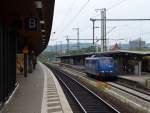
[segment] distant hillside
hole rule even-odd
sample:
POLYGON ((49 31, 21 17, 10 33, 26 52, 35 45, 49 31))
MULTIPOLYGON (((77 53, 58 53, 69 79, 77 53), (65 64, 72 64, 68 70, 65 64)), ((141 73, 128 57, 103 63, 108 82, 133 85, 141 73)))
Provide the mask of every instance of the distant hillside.
POLYGON ((129 49, 129 44, 121 44, 121 49, 129 49))
MULTIPOLYGON (((61 51, 61 47, 62 49, 62 51, 66 51, 67 49, 67 44, 63 44, 61 45, 57 45, 57 51, 61 51)), ((83 48, 87 48, 93 45, 90 43, 80 43, 80 49, 83 48)), ((56 45, 52 46, 49 45, 46 49, 45 51, 56 51, 56 45)), ((76 50, 77 48, 77 44, 69 44, 69 49, 72 50, 76 50)))
MULTIPOLYGON (((92 43, 80 43, 80 49, 84 48, 88 48, 88 47, 92 46, 92 43)), ((52 46, 48 46, 45 51, 56 51, 56 45, 52 46)), ((76 50, 77 48, 77 44, 70 44, 69 47, 70 50, 76 50)), ((121 46, 121 49, 129 49, 129 44, 122 44, 118 46, 121 46)), ((67 44, 62 44, 62 51, 66 51, 67 49, 67 44)), ((61 45, 57 45, 57 51, 61 51, 61 45)), ((146 48, 150 48, 150 43, 147 43, 146 46, 146 48)), ((112 47, 111 45, 110 47, 112 47)), ((99 46, 100 48, 100 45, 99 46)))

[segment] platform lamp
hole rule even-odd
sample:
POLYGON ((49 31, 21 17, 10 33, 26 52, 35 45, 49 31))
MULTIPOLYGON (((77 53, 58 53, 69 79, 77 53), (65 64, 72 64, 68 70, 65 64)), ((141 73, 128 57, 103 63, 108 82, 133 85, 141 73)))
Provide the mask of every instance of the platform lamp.
POLYGON ((36 8, 42 8, 42 1, 36 0, 34 1, 36 8))
POLYGON ((43 35, 42 36, 42 41, 45 41, 47 39, 45 37, 47 36, 43 35))
POLYGON ((43 33, 47 31, 44 29, 41 30, 42 34, 43 33))

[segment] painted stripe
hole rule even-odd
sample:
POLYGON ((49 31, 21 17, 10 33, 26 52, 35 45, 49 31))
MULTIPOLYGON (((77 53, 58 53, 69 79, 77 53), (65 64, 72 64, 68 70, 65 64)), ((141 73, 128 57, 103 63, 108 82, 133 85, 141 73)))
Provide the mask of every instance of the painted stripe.
POLYGON ((54 89, 47 89, 48 92, 56 92, 56 90, 54 89))
POLYGON ((53 98, 49 98, 49 100, 60 99, 57 97, 51 97, 53 98))
MULTIPOLYGON (((71 112, 69 111, 67 106, 65 106, 66 112, 63 112, 62 105, 63 104, 65 103, 63 102, 67 102, 65 101, 62 102, 64 103, 60 103, 60 96, 63 96, 61 95, 63 94, 59 95, 59 93, 60 93, 57 88, 59 86, 55 86, 60 84, 57 82, 58 83, 54 83, 57 81, 56 80, 55 81, 53 77, 54 75, 50 73, 52 73, 45 65, 41 64, 41 66, 43 70, 45 78, 44 79, 44 86, 43 95, 42 106, 41 113, 68 113, 72 113, 72 109, 71 112)), ((62 93, 64 92, 60 92, 62 93)), ((70 107, 69 109, 71 109, 70 107)))
POLYGON ((43 94, 42 105, 41 109, 41 113, 47 113, 47 107, 46 102, 47 102, 45 98, 45 93, 47 85, 47 78, 46 73, 44 69, 44 68, 41 63, 39 63, 43 71, 44 77, 44 81, 43 94))
POLYGON ((57 109, 61 108, 61 106, 59 105, 57 106, 52 106, 48 107, 48 110, 57 109))
POLYGON ((55 103, 59 104, 61 102, 57 101, 50 101, 46 103, 49 103, 47 104, 55 103))
POLYGON ((10 101, 16 92, 19 86, 19 84, 18 82, 16 87, 9 98, 5 103, 6 106, 10 101))
POLYGON ((64 113, 62 111, 58 111, 56 112, 50 112, 53 113, 64 113))
POLYGON ((58 99, 58 96, 49 96, 48 94, 47 98, 52 98, 57 97, 58 99))

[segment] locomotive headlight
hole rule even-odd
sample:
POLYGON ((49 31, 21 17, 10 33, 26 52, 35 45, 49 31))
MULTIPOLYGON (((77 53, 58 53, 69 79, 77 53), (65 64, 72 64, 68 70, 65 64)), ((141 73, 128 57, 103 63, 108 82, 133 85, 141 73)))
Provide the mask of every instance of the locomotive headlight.
POLYGON ((104 73, 104 71, 100 71, 103 73, 104 73))

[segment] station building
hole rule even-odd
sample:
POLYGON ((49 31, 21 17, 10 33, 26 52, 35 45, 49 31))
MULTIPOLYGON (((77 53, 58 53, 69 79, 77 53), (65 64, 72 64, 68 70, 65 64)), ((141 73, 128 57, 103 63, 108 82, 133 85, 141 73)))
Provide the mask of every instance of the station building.
POLYGON ((84 66, 85 64, 85 58, 88 57, 93 56, 91 55, 100 56, 106 56, 113 57, 116 61, 118 65, 118 73, 123 75, 125 74, 129 74, 142 75, 142 73, 149 73, 150 71, 150 52, 133 51, 121 50, 113 50, 115 51, 110 51, 98 53, 89 53, 77 55, 70 55, 58 57, 60 58, 62 63, 65 63, 75 65, 79 65, 84 66))
POLYGON ((48 43, 50 35, 53 17, 54 5, 55 0, 1 0, 0 7, 0 108, 9 97, 15 88, 17 84, 16 76, 20 76, 27 77, 28 73, 32 73, 32 72, 35 67, 36 62, 36 58, 46 47, 48 43))

